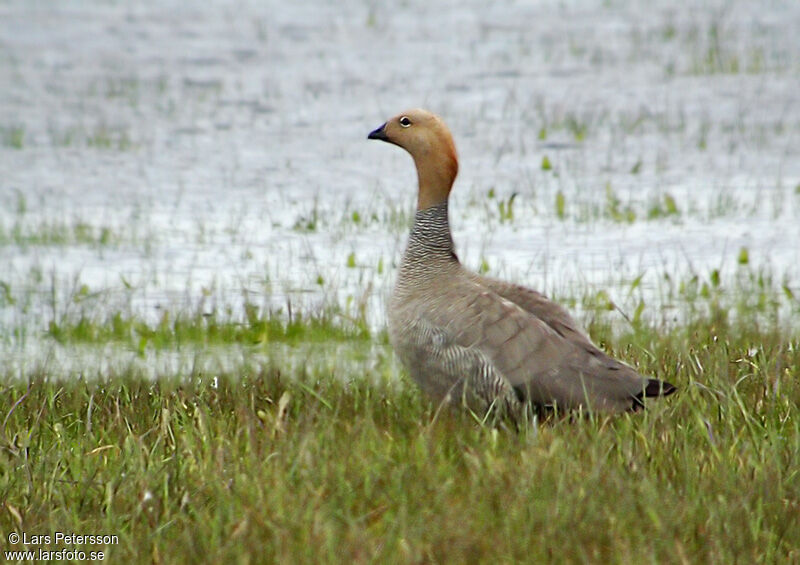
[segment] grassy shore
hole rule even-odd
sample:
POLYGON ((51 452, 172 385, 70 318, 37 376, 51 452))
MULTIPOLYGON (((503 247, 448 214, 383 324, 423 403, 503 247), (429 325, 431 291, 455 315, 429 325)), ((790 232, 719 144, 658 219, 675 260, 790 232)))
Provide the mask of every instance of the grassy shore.
POLYGON ((65 532, 117 535, 118 544, 78 548, 105 551, 108 562, 518 562, 796 562, 800 557, 800 340, 779 323, 713 310, 672 329, 639 327, 617 336, 604 323, 591 324, 592 336, 609 350, 647 373, 679 385, 679 393, 634 416, 556 418, 515 433, 482 425, 470 415, 436 410, 402 377, 386 345, 376 345, 378 355, 354 356, 353 370, 339 375, 311 363, 288 370, 280 355, 227 374, 146 380, 123 369, 100 380, 54 381, 37 372, 20 381, 6 374, 0 393, 3 410, 0 432, 0 523, 4 550, 62 549, 64 544, 8 544, 8 532, 32 535, 65 532))

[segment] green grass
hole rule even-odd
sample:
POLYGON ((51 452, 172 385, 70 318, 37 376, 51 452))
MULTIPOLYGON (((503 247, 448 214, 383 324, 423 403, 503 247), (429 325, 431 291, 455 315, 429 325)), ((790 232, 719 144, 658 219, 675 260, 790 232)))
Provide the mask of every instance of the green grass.
POLYGON ((648 219, 657 219, 667 217, 680 217, 680 211, 674 198, 669 194, 665 194, 664 196, 650 206, 647 216, 648 219))
POLYGON ((358 340, 367 342, 372 337, 366 322, 363 318, 353 318, 333 309, 317 315, 302 316, 302 313, 289 317, 280 312, 265 312, 250 303, 244 305, 245 313, 240 321, 229 314, 214 312, 189 314, 164 312, 158 322, 149 322, 135 315, 126 315, 120 312, 92 314, 90 308, 73 316, 62 317, 59 321, 53 320, 48 324, 47 335, 62 344, 96 344, 115 343, 139 351, 142 355, 147 347, 158 349, 173 349, 185 346, 200 346, 241 344, 245 345, 268 344, 272 342, 295 343, 303 342, 310 343, 337 342, 358 340))
POLYGON ((100 124, 91 132, 87 135, 86 140, 88 147, 104 150, 115 150, 124 151, 132 148, 133 144, 126 129, 122 128, 110 128, 104 124, 100 124))
POLYGON ((21 126, 13 126, 9 127, 0 127, 0 137, 4 146, 15 149, 21 149, 24 147, 25 133, 25 128, 21 126))
MULTIPOLYGON (((28 225, 21 222, 16 222, 8 228, 0 224, 0 246, 16 245, 21 247, 40 246, 64 246, 85 245, 97 247, 112 245, 119 242, 122 238, 107 227, 98 228, 81 221, 70 223, 58 221, 42 222, 36 225, 28 225)), ((20 206, 24 206, 24 201, 21 197, 18 201, 18 215, 24 215, 24 209, 20 212, 20 206)))
POLYGON ((517 433, 481 426, 465 413, 435 410, 408 381, 398 379, 396 365, 385 356, 360 363, 343 375, 310 363, 288 372, 278 355, 265 365, 244 364, 234 373, 148 381, 122 370, 99 381, 52 381, 46 374, 32 373, 23 381, 3 376, 0 440, 0 532, 11 532, 34 534, 65 531, 119 535, 119 544, 105 548, 110 562, 590 562, 792 562, 800 558, 800 411, 800 342, 778 326, 706 315, 671 330, 641 328, 615 338, 607 325, 593 324, 593 338, 645 372, 678 384, 680 392, 636 415, 557 419, 517 433))

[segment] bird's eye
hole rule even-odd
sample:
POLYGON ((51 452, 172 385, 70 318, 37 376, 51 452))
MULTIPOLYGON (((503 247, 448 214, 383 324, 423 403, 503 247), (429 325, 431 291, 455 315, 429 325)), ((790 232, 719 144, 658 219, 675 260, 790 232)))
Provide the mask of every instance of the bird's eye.
POLYGON ((410 119, 406 116, 402 116, 399 120, 400 125, 404 127, 408 127, 412 125, 412 123, 410 119))

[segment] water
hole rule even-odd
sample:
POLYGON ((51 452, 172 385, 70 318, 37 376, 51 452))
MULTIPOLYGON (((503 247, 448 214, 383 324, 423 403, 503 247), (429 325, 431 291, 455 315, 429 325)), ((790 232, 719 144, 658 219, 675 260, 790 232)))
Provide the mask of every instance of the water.
POLYGON ((5 3, 0 8, 0 261, 0 335, 7 351, 28 352, 12 329, 26 327, 25 339, 46 350, 48 339, 38 341, 51 319, 83 309, 132 312, 154 321, 165 311, 230 306, 234 313, 246 300, 272 309, 364 301, 371 325, 378 328, 414 206, 415 178, 410 158, 396 148, 365 140, 368 132, 404 107, 424 106, 442 115, 454 133, 462 163, 450 208, 459 257, 468 265, 560 295, 605 288, 614 299, 624 301, 631 280, 644 274, 638 293, 650 305, 664 300, 658 284, 665 272, 678 279, 719 269, 724 277, 736 271, 740 249, 746 246, 751 266, 767 269, 800 294, 800 33, 800 4, 792 1, 742 2, 556 2, 440 3, 306 2, 299 6, 270 2, 149 2, 132 5, 111 2, 5 3), (501 221, 499 205, 515 193, 513 221, 501 221), (679 213, 651 220, 670 196, 679 213), (555 203, 558 191, 564 196, 565 217, 559 219, 555 203), (541 170, 545 155, 553 169, 541 170))

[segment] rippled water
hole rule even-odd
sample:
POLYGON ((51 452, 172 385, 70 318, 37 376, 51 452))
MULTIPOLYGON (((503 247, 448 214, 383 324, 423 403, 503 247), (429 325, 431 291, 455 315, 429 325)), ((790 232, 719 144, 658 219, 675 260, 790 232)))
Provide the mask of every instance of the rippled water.
POLYGON ((207 309, 219 304, 238 308, 245 300, 276 309, 291 301, 304 307, 364 300, 371 324, 382 327, 384 305, 414 206, 415 178, 410 159, 398 149, 366 140, 366 133, 406 106, 425 106, 442 115, 453 130, 462 164, 450 207, 458 252, 465 263, 561 295, 576 289, 606 288, 612 297, 624 295, 631 280, 643 274, 640 290, 649 304, 659 302, 658 282, 665 272, 677 278, 718 269, 731 274, 744 246, 752 265, 768 269, 796 289, 800 259, 800 2, 741 2, 538 2, 404 2, 393 6, 372 2, 207 2, 203 3, 13 2, 0 5, 0 308, 5 346, 15 348, 12 328, 25 326, 41 332, 56 315, 83 307, 130 311, 152 319, 165 309, 207 309), (513 219, 502 216, 513 193, 513 219))

